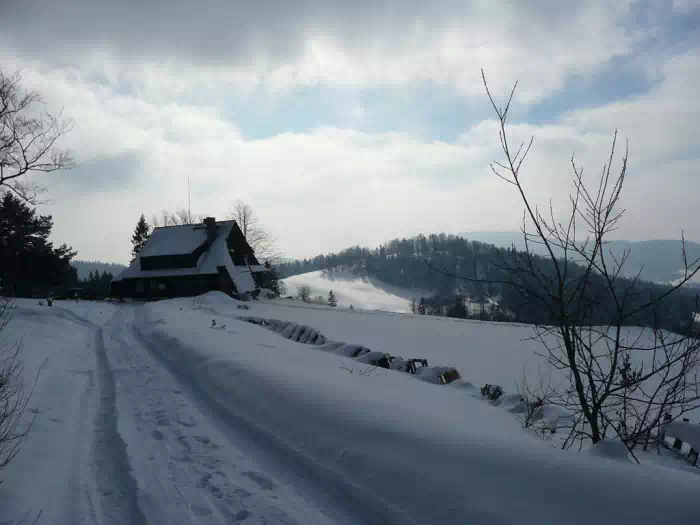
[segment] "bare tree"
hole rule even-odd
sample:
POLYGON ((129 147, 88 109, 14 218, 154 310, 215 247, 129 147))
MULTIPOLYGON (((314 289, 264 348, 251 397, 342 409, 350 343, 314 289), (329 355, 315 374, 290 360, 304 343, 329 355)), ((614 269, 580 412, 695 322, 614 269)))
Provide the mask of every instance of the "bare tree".
POLYGON ((304 302, 310 302, 311 298, 311 288, 307 285, 303 285, 298 288, 297 294, 300 299, 304 302))
POLYGON ((51 172, 72 167, 75 163, 67 150, 59 149, 56 144, 59 139, 73 128, 73 121, 63 118, 61 113, 54 115, 38 111, 43 100, 37 92, 25 92, 20 86, 21 78, 19 74, 5 75, 0 68, 0 187, 5 187, 27 201, 34 201, 41 188, 36 182, 26 180, 26 175, 35 172, 51 172))
POLYGON ((258 217, 251 206, 238 199, 234 205, 229 217, 237 222, 248 243, 253 249, 258 260, 262 263, 266 261, 275 264, 280 261, 281 255, 276 247, 276 239, 262 226, 258 217))
MULTIPOLYGON (((22 425, 22 421, 31 393, 26 391, 22 376, 22 366, 19 358, 21 350, 21 344, 0 346, 0 469, 6 466, 16 455, 32 424, 22 425)), ((9 321, 13 303, 6 299, 0 299, 0 332, 4 331, 9 321)))
POLYGON ((179 221, 179 224, 193 224, 199 220, 199 217, 191 213, 189 209, 182 208, 175 213, 179 221))
POLYGON ((156 227, 175 226, 189 224, 194 224, 202 220, 201 215, 192 214, 189 210, 182 208, 173 213, 166 210, 162 210, 160 216, 154 214, 151 219, 150 225, 155 228, 156 227))
POLYGON ((551 202, 544 214, 532 203, 522 179, 521 168, 534 141, 511 146, 507 131, 507 118, 517 83, 504 108, 497 107, 482 71, 485 90, 500 122, 499 137, 504 159, 491 164, 492 172, 516 190, 525 207, 522 229, 525 245, 523 253, 512 250, 499 264, 500 279, 463 278, 470 281, 499 283, 516 289, 523 298, 547 313, 548 322, 535 324, 533 338, 544 347, 543 355, 553 370, 559 371, 560 383, 547 386, 546 402, 565 410, 571 415, 562 446, 566 448, 588 441, 594 443, 613 436, 621 439, 631 452, 640 442, 647 446, 652 433, 663 421, 671 421, 700 406, 697 372, 700 364, 700 341, 690 333, 682 335, 664 330, 661 322, 663 309, 669 308, 680 295, 681 288, 700 271, 700 260, 688 261, 683 240, 681 246, 684 262, 684 275, 676 284, 662 288, 645 286, 637 275, 634 279, 622 278, 621 271, 630 252, 616 259, 606 247, 608 234, 618 227, 624 212, 620 207, 620 198, 627 170, 627 149, 622 157, 618 174, 612 172, 617 142, 616 132, 607 162, 598 178, 592 184, 584 181, 583 171, 572 157, 573 187, 566 220, 556 220, 551 202), (542 245, 548 255, 543 260, 534 256, 531 247, 536 244, 542 245), (648 326, 647 330, 631 326, 648 326))

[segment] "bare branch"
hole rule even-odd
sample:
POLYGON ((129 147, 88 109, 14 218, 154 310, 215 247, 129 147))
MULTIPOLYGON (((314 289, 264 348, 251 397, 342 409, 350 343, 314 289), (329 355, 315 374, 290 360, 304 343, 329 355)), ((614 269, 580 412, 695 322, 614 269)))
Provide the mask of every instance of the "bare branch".
POLYGON ((55 115, 38 113, 38 108, 42 101, 37 93, 24 91, 20 86, 21 78, 17 73, 7 76, 0 69, 0 186, 8 189, 29 202, 34 202, 39 191, 39 187, 35 181, 25 181, 25 176, 38 172, 48 173, 74 167, 74 161, 69 152, 58 148, 56 143, 73 128, 73 122, 63 117, 62 113, 55 115))

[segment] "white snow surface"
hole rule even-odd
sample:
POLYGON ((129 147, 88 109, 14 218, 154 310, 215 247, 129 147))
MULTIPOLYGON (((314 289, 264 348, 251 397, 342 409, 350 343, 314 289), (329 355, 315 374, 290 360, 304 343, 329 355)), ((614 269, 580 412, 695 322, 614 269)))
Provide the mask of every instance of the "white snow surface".
POLYGON ((348 271, 336 270, 330 271, 317 271, 289 277, 283 280, 288 295, 296 297, 300 287, 305 285, 310 288, 312 298, 319 296, 328 297, 330 290, 334 292, 339 308, 349 308, 351 304, 355 309, 376 310, 392 312, 409 312, 411 298, 418 300, 422 297, 429 297, 433 293, 417 289, 407 289, 390 285, 370 276, 360 276, 348 271))
POLYGON ((332 339, 406 356, 428 357, 433 365, 457 366, 450 358, 462 355, 459 371, 478 383, 506 383, 506 370, 519 372, 531 348, 519 342, 529 329, 517 326, 441 321, 414 316, 291 306, 292 301, 250 301, 248 312, 237 309, 239 303, 216 292, 197 299, 177 299, 142 305, 56 301, 51 309, 21 299, 5 336, 6 342, 22 338, 26 379, 41 371, 27 414, 37 418, 20 454, 0 475, 0 521, 42 511, 41 523, 134 524, 222 523, 343 524, 620 524, 693 523, 700 517, 700 479, 695 473, 614 460, 608 451, 602 456, 558 450, 528 434, 508 411, 473 398, 469 385, 443 386, 417 380, 406 373, 381 369, 363 375, 367 365, 287 339, 260 326, 237 320, 238 314, 302 321, 332 339))

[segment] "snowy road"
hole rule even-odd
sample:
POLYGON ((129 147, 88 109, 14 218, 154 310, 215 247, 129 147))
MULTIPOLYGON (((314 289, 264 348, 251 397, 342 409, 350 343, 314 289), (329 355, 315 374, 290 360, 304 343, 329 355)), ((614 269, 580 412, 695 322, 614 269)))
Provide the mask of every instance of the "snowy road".
POLYGON ((115 308, 107 304, 97 319, 87 318, 99 312, 75 312, 74 305, 37 310, 19 306, 12 321, 15 336, 23 341, 27 381, 32 381, 31 370, 42 369, 26 415, 37 418, 20 454, 2 474, 0 489, 0 523, 42 513, 39 523, 58 524, 153 525, 235 523, 333 523, 297 495, 294 490, 281 486, 215 428, 174 380, 133 337, 133 329, 140 307, 115 308))
POLYGON ((42 511, 41 523, 107 525, 226 524, 468 524, 487 525, 543 523, 687 523, 698 517, 697 477, 671 470, 643 467, 558 451, 525 435, 510 413, 466 397, 457 389, 430 385, 396 372, 379 371, 369 377, 341 369, 338 358, 287 340, 257 326, 226 319, 227 327, 211 330, 212 309, 199 309, 186 299, 141 306, 90 303, 60 305, 51 309, 20 305, 12 322, 14 333, 25 340, 26 371, 43 370, 30 406, 37 422, 19 456, 2 475, 0 487, 0 521, 42 511))

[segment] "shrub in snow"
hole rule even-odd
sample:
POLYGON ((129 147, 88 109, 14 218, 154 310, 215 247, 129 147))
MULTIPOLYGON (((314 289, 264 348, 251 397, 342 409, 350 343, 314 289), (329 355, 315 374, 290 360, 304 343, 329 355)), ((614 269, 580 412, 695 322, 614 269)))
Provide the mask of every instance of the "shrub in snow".
POLYGON ((313 329, 307 326, 303 326, 302 331, 299 337, 298 342, 304 344, 308 344, 309 339, 313 337, 315 339, 317 332, 313 329))
POLYGON ((406 371, 412 374, 416 374, 418 369, 417 365, 421 365, 421 367, 427 367, 428 363, 427 359, 411 358, 406 361, 406 371))
POLYGON ((391 355, 383 352, 371 351, 359 356, 355 360, 359 362, 371 365, 382 368, 389 369, 392 359, 393 359, 391 355))
POLYGON ((503 390, 501 386, 495 385, 485 384, 481 389, 481 396, 491 401, 495 401, 500 398, 503 393, 503 390))
POLYGON ((345 357, 349 357, 354 358, 359 356, 370 352, 371 350, 361 345, 346 344, 336 349, 334 353, 345 357))
POLYGON ((448 368, 440 377, 442 384, 448 384, 461 378, 459 372, 454 368, 448 368))
POLYGON ((455 380, 455 379, 459 379, 459 373, 452 367, 421 367, 416 369, 415 375, 425 381, 435 384, 446 384, 455 380))
POLYGON ((347 344, 345 342, 333 341, 329 341, 324 344, 319 348, 320 350, 329 351, 333 351, 347 344))
POLYGON ((290 339, 294 341, 298 341, 300 336, 301 336, 304 331, 306 327, 305 327, 301 325, 296 325, 289 338, 290 339))
POLYGON ((289 322, 287 325, 281 333, 282 336, 288 339, 290 339, 294 333, 297 327, 298 326, 294 323, 289 322))
POLYGON ((297 293, 298 297, 304 302, 309 302, 311 297, 311 288, 307 285, 303 285, 298 288, 297 293))
POLYGON ((406 360, 400 357, 394 357, 390 364, 390 368, 391 370, 395 370, 403 372, 407 372, 407 364, 406 360))

